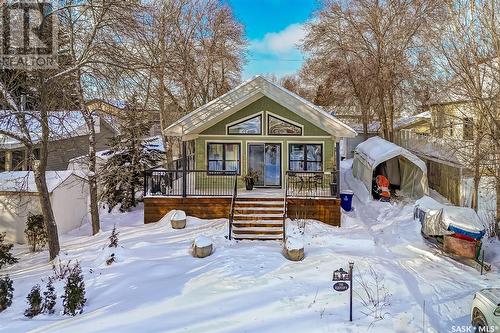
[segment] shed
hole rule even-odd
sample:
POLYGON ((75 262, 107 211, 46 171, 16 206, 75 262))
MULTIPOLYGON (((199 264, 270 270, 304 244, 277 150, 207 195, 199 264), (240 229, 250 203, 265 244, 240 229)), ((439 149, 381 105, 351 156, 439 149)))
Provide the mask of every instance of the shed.
MULTIPOLYGON (((25 237, 24 232, 27 218, 31 215, 41 214, 39 199, 33 172, 29 171, 0 172, 0 232, 7 232, 6 240, 19 243, 25 243, 25 237)), ((87 181, 82 172, 69 171, 49 171, 45 173, 53 211, 59 235, 66 233, 80 226, 87 221, 89 190, 87 181)))
POLYGON ((353 164, 353 176, 362 181, 370 193, 372 193, 374 178, 381 173, 389 179, 391 189, 399 189, 401 194, 415 199, 419 198, 428 193, 427 169, 425 163, 415 155, 403 148, 395 144, 378 137, 373 137, 358 145, 355 150, 353 164))

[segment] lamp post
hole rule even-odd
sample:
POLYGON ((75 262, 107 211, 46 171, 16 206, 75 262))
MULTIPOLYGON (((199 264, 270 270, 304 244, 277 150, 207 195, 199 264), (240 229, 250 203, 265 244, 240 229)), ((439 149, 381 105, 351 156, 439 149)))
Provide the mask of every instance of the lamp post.
POLYGON ((350 288, 350 320, 352 323, 352 308, 353 290, 353 270, 354 262, 349 262, 349 270, 350 288))

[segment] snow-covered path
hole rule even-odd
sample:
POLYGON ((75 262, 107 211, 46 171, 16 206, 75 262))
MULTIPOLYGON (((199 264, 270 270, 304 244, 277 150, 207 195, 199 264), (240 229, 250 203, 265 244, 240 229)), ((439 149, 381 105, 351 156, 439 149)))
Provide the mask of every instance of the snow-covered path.
MULTIPOLYGON (((493 265, 493 271, 482 277, 476 270, 441 255, 440 250, 426 243, 420 235, 419 225, 412 222, 412 204, 369 202, 354 198, 355 211, 344 215, 342 228, 336 228, 317 222, 307 222, 303 238, 306 248, 306 258, 301 262, 290 262, 282 256, 280 242, 231 242, 226 239, 227 227, 225 220, 204 221, 190 217, 185 230, 174 230, 166 223, 142 225, 142 209, 125 214, 103 214, 103 232, 89 238, 89 228, 82 228, 62 237, 62 261, 79 260, 84 271, 88 302, 83 314, 72 318, 60 315, 61 303, 59 299, 56 314, 27 319, 23 315, 26 304, 25 298, 32 286, 49 276, 51 270, 46 261, 47 253, 29 254, 24 246, 15 246, 21 262, 3 269, 0 274, 9 274, 14 281, 15 295, 13 305, 0 315, 0 332, 290 332, 421 332, 425 324, 425 332, 451 332, 454 325, 468 325, 470 305, 474 291, 483 287, 500 286, 500 253, 498 241, 487 242, 487 258, 493 265), (333 292, 331 279, 333 270, 346 266, 349 261, 355 261, 355 276, 365 276, 370 266, 384 275, 384 284, 392 295, 386 317, 371 326, 372 320, 366 317, 359 298, 354 299, 354 323, 348 321, 348 293, 333 292), (191 242, 201 234, 212 237, 216 251, 205 259, 194 259, 190 254, 191 242), (117 254, 118 262, 108 267, 104 262, 110 252, 105 247, 113 224, 117 225, 121 247, 117 254), (425 323, 422 321, 425 301, 425 323)), ((348 169, 344 169, 344 185, 357 189, 348 169)), ((289 223, 287 233, 302 237, 296 223, 289 223)), ((62 295, 62 285, 57 285, 58 295, 62 295)), ((359 292, 359 286, 354 285, 354 291, 359 292)))

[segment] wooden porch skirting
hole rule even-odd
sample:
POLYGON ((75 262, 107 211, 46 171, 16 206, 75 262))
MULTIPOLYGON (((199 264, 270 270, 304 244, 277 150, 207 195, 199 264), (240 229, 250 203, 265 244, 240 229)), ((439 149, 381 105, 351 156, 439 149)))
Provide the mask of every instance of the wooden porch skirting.
MULTIPOLYGON (((158 221, 166 214, 170 211, 176 209, 185 211, 187 216, 192 216, 203 219, 209 219, 228 218, 231 204, 231 197, 190 197, 186 198, 178 197, 144 197, 144 223, 153 223, 158 221)), ((320 198, 316 199, 300 198, 288 198, 287 202, 288 210, 288 217, 292 219, 298 218, 312 219, 320 221, 333 226, 340 226, 341 222, 340 199, 332 198, 320 198)))

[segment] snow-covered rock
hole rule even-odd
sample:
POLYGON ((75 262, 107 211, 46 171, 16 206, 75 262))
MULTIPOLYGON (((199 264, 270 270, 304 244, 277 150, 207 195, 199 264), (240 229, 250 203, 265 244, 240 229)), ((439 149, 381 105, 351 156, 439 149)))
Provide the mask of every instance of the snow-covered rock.
POLYGON ((284 248, 284 253, 286 258, 293 261, 299 261, 303 259, 304 257, 304 244, 302 240, 297 238, 292 237, 288 237, 286 240, 284 248))
POLYGON ((213 249, 213 243, 211 239, 205 236, 202 235, 197 237, 193 243, 193 255, 198 258, 203 258, 208 256, 212 253, 213 249))
POLYGON ((172 228, 175 229, 184 229, 186 225, 186 216, 185 212, 181 210, 177 210, 173 215, 170 220, 172 228))

